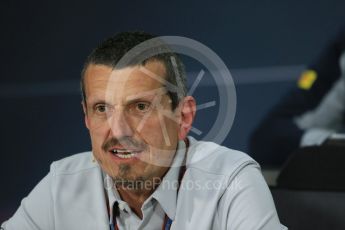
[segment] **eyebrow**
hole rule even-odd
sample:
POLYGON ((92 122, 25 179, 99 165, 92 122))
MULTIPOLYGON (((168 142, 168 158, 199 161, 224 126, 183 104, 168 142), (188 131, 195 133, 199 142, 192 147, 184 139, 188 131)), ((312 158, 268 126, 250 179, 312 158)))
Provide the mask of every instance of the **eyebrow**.
POLYGON ((90 105, 93 106, 99 104, 109 104, 107 103, 106 102, 106 101, 102 99, 91 99, 89 102, 90 105))
POLYGON ((127 103, 132 101, 136 101, 140 99, 142 99, 149 96, 157 96, 161 95, 161 96, 166 94, 167 92, 166 88, 165 87, 161 87, 156 89, 155 89, 139 93, 132 95, 126 97, 126 101, 127 103))
MULTIPOLYGON (((141 100, 146 100, 151 96, 164 96, 167 92, 166 88, 165 87, 162 87, 146 91, 132 95, 130 95, 126 97, 124 102, 125 104, 129 104, 137 102, 141 100)), ((93 106, 99 104, 101 104, 112 105, 109 103, 105 101, 107 100, 103 99, 99 99, 96 97, 90 97, 85 101, 91 106, 93 106)))

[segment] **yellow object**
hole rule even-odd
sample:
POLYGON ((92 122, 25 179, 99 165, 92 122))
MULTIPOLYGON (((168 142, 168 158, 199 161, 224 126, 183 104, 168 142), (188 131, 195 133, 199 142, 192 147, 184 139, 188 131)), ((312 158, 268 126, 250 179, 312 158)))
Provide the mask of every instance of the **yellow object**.
POLYGON ((317 79, 317 75, 316 71, 312 70, 305 70, 301 75, 298 81, 298 87, 305 90, 309 90, 312 86, 316 80, 317 79))

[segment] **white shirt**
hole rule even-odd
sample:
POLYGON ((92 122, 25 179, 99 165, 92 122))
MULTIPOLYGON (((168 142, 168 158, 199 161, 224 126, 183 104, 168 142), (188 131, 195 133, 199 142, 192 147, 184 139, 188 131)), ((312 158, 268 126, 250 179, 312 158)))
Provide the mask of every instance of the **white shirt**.
MULTIPOLYGON (((171 182, 178 179, 179 167, 171 167, 158 188, 145 202, 142 208, 144 215, 143 220, 138 219, 120 198, 116 192, 108 189, 109 199, 105 196, 102 171, 97 163, 92 161, 92 152, 77 154, 53 163, 49 173, 22 202, 15 215, 1 226, 6 230, 24 230, 39 229, 46 230, 55 229, 68 230, 72 229, 95 230, 109 230, 109 218, 106 203, 107 198, 111 204, 116 200, 122 203, 120 214, 117 220, 120 229, 162 229, 163 219, 166 213, 172 220, 171 230, 194 229, 224 229, 245 230, 258 229, 277 230, 286 228, 280 224, 270 192, 260 172, 259 165, 246 154, 226 148, 210 142, 199 142, 189 137, 190 143, 186 159, 186 171, 183 177, 178 194, 175 187, 163 184, 174 184, 171 182)), ((179 149, 174 160, 173 166, 180 166, 184 155, 183 142, 179 142, 179 149)))

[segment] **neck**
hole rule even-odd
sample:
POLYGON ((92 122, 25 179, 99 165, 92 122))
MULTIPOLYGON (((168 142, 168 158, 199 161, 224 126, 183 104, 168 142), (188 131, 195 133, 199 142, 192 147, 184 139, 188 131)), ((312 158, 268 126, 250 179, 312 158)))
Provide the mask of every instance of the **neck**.
POLYGON ((157 181, 157 177, 149 179, 144 182, 140 185, 138 187, 134 188, 123 186, 117 186, 116 188, 122 200, 126 202, 135 214, 142 220, 143 216, 141 209, 143 204, 153 193, 159 185, 166 172, 167 172, 169 168, 166 168, 164 174, 158 178, 161 178, 157 181))
POLYGON ((141 208, 146 199, 154 192, 152 191, 144 191, 141 193, 137 191, 139 190, 133 191, 129 190, 125 188, 119 187, 117 189, 118 192, 121 197, 121 199, 125 201, 136 215, 141 219, 143 218, 143 214, 142 213, 141 208))

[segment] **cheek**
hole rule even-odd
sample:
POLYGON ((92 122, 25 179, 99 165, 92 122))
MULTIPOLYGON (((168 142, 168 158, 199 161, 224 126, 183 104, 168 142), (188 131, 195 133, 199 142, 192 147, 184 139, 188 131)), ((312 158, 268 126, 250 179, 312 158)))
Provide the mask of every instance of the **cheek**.
POLYGON ((107 137, 109 133, 109 128, 105 126, 99 126, 95 128, 91 128, 89 131, 90 136, 92 144, 93 149, 97 149, 101 148, 101 147, 105 140, 107 140, 107 137))
POLYGON ((168 149, 175 148, 176 146, 178 135, 178 127, 177 123, 169 119, 170 118, 163 117, 161 123, 158 118, 152 119, 148 119, 142 129, 139 133, 140 136, 152 147, 160 149, 168 149))

